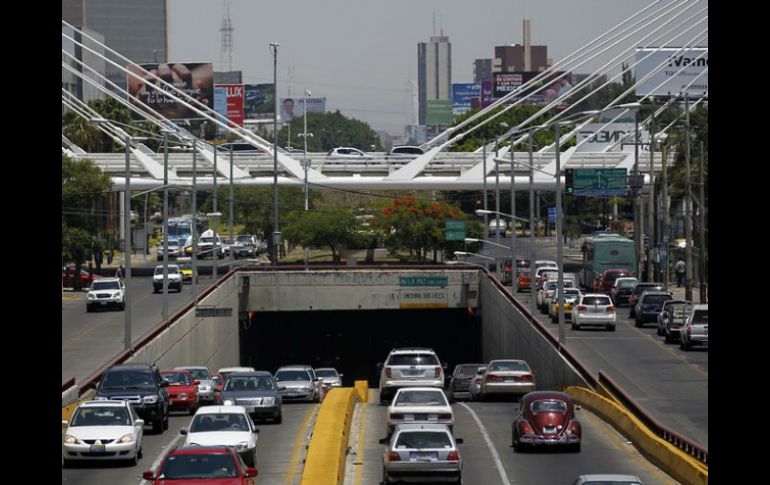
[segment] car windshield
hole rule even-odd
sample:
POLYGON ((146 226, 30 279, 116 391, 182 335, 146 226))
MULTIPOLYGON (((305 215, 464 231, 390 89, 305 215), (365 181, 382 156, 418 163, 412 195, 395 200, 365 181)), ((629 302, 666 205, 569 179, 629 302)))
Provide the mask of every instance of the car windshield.
POLYGON ((492 362, 488 367, 489 372, 496 371, 530 371, 530 369, 526 363, 522 361, 505 361, 501 362, 492 362))
POLYGON ((603 296, 587 296, 582 299, 581 304, 584 305, 610 305, 611 303, 609 297, 603 296))
POLYGON ((200 243, 212 243, 213 241, 213 237, 201 237, 200 239, 200 243))
POLYGON ((230 391, 237 392, 261 390, 274 390, 275 388, 274 384, 271 378, 265 375, 266 376, 259 376, 237 377, 239 376, 230 377, 225 384, 224 391, 230 391))
POLYGON ((661 286, 650 286, 641 284, 637 284, 637 285, 634 290, 634 295, 641 295, 643 292, 648 291, 654 291, 663 290, 665 289, 661 286))
MULTIPOLYGON (((175 274, 179 273, 179 267, 175 265, 176 266, 168 266, 168 274, 175 274)), ((159 266, 155 268, 154 273, 156 275, 162 275, 163 273, 163 266, 159 266)))
POLYGON ((107 390, 140 389, 151 389, 155 388, 155 381, 153 373, 134 370, 117 370, 106 373, 99 390, 107 390))
POLYGON ((250 431, 245 415, 236 413, 227 413, 223 414, 200 414, 195 416, 192 422, 190 429, 190 433, 203 432, 234 431, 237 432, 250 431))
POLYGON ((82 407, 77 410, 70 423, 70 426, 127 426, 131 424, 127 409, 123 407, 111 406, 109 407, 82 407))
POLYGON ((632 288, 636 286, 637 285, 637 281, 630 280, 626 280, 624 281, 620 281, 618 284, 619 287, 624 288, 632 288))
POLYGON ((91 286, 91 290, 116 290, 120 289, 118 281, 94 281, 91 286))
POLYGON ((190 263, 183 263, 179 265, 181 271, 182 270, 191 270, 192 268, 192 264, 190 263))
POLYGON ((439 365, 437 357, 433 354, 392 354, 388 360, 387 365, 392 366, 401 366, 424 365, 439 365))
POLYGON ((433 432, 429 431, 408 431, 400 433, 395 443, 395 449, 401 449, 452 448, 452 443, 450 437, 446 432, 440 431, 433 432))
POLYGON ((311 381, 308 371, 302 370, 281 370, 276 373, 275 378, 276 381, 311 381))
POLYGON ((189 374, 185 372, 162 372, 161 374, 164 379, 168 381, 172 385, 192 385, 189 374))
POLYGON ((327 370, 321 369, 316 369, 316 374, 318 377, 327 378, 337 378, 339 377, 336 371, 332 369, 327 370))
POLYGON ((172 455, 165 461, 159 474, 158 478, 162 480, 198 479, 235 478, 239 477, 237 465, 231 453, 204 454, 197 454, 184 454, 172 455))
POLYGON ((207 369, 187 369, 192 375, 194 379, 201 380, 211 380, 212 378, 211 374, 210 373, 207 369))
POLYGON ((571 291, 569 290, 565 290, 564 295, 564 297, 568 299, 572 299, 578 297, 580 294, 579 290, 576 289, 571 291))
POLYGON ((422 391, 411 390, 400 392, 395 401, 395 406, 444 406, 448 405, 446 399, 441 391, 422 391))
POLYGON ((531 408, 532 412, 553 412, 566 413, 567 409, 567 405, 564 401, 558 400, 539 400, 531 403, 531 408))
POLYGON ((242 242, 246 242, 251 241, 251 236, 245 235, 239 235, 241 236, 237 236, 237 241, 242 242))
POLYGON ((708 324, 708 310, 696 310, 694 313, 692 323, 695 324, 708 324))
POLYGON ((657 304, 659 305, 666 301, 673 299, 670 295, 647 295, 644 299, 644 304, 657 304))

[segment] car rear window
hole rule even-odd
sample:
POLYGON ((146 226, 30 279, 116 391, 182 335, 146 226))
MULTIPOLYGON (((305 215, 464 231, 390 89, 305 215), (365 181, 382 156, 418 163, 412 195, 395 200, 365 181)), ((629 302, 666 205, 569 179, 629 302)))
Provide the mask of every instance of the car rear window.
POLYGON ((440 431, 436 432, 424 431, 409 431, 400 433, 395 444, 395 448, 399 449, 410 448, 452 448, 451 440, 446 432, 440 431))
POLYGON ((567 410, 567 405, 564 401, 558 400, 540 400, 538 401, 534 401, 531 405, 531 410, 534 412, 554 412, 565 413, 567 410))
POLYGON ((638 283, 634 281, 630 281, 626 280, 628 281, 622 281, 618 283, 618 287, 619 286, 623 288, 632 288, 636 286, 637 284, 638 283))
POLYGON ((439 362, 437 358, 434 354, 394 354, 390 356, 386 365, 393 366, 430 365, 439 365, 439 362))
POLYGON ((409 390, 400 392, 395 402, 395 406, 444 406, 448 405, 442 391, 438 390, 434 391, 427 391, 409 390))
POLYGON ((649 295, 644 298, 644 304, 660 304, 664 302, 672 299, 672 297, 668 295, 649 295))
POLYGON ((475 375, 477 370, 481 366, 475 365, 471 365, 467 366, 461 366, 455 371, 455 375, 465 377, 469 377, 475 375))
POLYGON ((173 455, 168 458, 163 465, 158 478, 162 480, 179 480, 183 479, 198 480, 232 478, 238 478, 238 469, 232 455, 228 454, 199 454, 185 454, 173 455))
POLYGON ((529 367, 525 362, 519 361, 513 361, 509 362, 494 362, 488 366, 488 371, 530 371, 529 367))
POLYGON ((637 295, 642 295, 640 294, 646 291, 656 291, 663 290, 665 289, 661 286, 650 286, 641 284, 637 284, 637 285, 634 290, 634 294, 637 295))
POLYGON ((694 312, 693 319, 693 324, 708 324, 708 310, 697 310, 694 312))
POLYGON ((276 373, 275 378, 276 381, 310 381, 310 375, 308 371, 304 370, 283 370, 276 373))
POLYGON ((211 380, 212 378, 211 374, 210 373, 207 369, 188 369, 188 370, 192 375, 194 379, 205 380, 211 380))
POLYGON ((611 303, 609 297, 601 296, 587 296, 582 299, 581 304, 584 305, 610 305, 611 303))

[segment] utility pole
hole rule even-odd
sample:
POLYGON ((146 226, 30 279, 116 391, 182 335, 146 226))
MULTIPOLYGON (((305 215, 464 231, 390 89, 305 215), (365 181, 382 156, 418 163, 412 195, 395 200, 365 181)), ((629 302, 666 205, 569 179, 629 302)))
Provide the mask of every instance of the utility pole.
POLYGON ((685 234, 686 245, 685 247, 686 255, 686 276, 685 299, 692 302, 692 241, 692 205, 690 196, 691 192, 690 153, 690 130, 689 107, 689 100, 688 93, 685 92, 686 131, 685 140, 686 144, 685 161, 685 234))
POLYGON ((653 115, 650 124, 650 149, 649 170, 650 180, 648 206, 648 229, 649 233, 648 238, 649 243, 647 249, 647 281, 651 282, 655 281, 654 274, 652 252, 652 248, 656 246, 654 240, 654 194, 655 190, 654 177, 654 142, 655 128, 653 115))
POLYGON ((280 242, 279 221, 278 198, 277 170, 277 162, 278 132, 277 127, 278 99, 277 95, 278 91, 277 86, 277 51, 279 44, 274 42, 269 44, 273 48, 274 66, 274 84, 275 100, 273 121, 274 137, 273 149, 274 151, 274 184, 273 182, 274 214, 273 248, 271 261, 272 265, 277 265, 279 254, 278 246, 280 242))
POLYGON ((705 233, 705 213, 706 211, 704 181, 704 153, 703 140, 700 144, 699 190, 699 249, 700 271, 699 275, 700 283, 700 303, 707 303, 706 266, 705 233))
POLYGON ((662 282, 667 288, 669 281, 669 266, 668 264, 670 255, 668 253, 669 246, 670 228, 669 202, 668 195, 667 161, 669 143, 665 143, 662 147, 662 169, 661 192, 663 217, 662 232, 662 240, 666 248, 666 257, 663 263, 663 277, 662 282))
MULTIPOLYGON (((637 261, 636 268, 637 276, 641 281, 642 269, 642 245, 643 241, 642 234, 642 218, 640 214, 641 208, 641 188, 635 188, 633 208, 634 214, 634 239, 635 253, 637 261)), ((634 122, 635 126, 634 137, 634 147, 635 153, 633 171, 636 180, 639 173, 639 138, 638 117, 639 115, 638 110, 634 112, 634 122)))

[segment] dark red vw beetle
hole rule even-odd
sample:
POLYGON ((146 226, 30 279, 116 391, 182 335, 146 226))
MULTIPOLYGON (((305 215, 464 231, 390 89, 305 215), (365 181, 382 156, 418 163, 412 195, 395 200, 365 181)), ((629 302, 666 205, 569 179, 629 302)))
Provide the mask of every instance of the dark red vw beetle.
POLYGON ((581 432, 581 426, 574 413, 575 409, 573 399, 567 394, 555 391, 537 391, 528 393, 522 397, 520 404, 520 413, 512 422, 512 444, 515 451, 521 451, 524 447, 547 446, 561 446, 576 452, 580 452, 581 432))

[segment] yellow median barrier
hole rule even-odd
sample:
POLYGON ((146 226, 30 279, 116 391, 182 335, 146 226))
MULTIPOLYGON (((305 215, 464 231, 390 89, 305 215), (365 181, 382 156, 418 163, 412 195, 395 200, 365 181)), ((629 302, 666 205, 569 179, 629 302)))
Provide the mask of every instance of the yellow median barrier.
POLYGON ((309 445, 300 483, 304 485, 341 485, 344 481, 346 456, 351 422, 356 402, 361 400, 359 394, 361 386, 354 388, 349 387, 331 389, 322 402, 314 427, 309 445))
POLYGON ((620 432, 632 440, 642 453, 655 464, 678 481, 685 484, 702 485, 708 485, 708 467, 686 453, 656 435, 643 423, 620 404, 586 388, 571 386, 564 390, 576 401, 596 414, 609 423, 620 432))
POLYGON ((358 394, 360 402, 364 403, 368 402, 368 381, 364 380, 358 380, 354 382, 354 387, 358 394))

